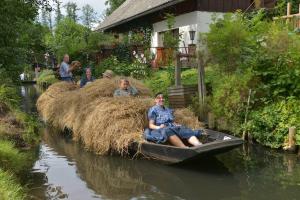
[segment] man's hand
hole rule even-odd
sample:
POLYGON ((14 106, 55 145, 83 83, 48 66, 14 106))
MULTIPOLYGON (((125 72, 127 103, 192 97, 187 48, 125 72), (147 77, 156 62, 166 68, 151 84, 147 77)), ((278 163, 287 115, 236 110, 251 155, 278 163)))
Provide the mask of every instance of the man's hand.
POLYGON ((161 124, 158 129, 164 128, 166 126, 163 124, 161 124))

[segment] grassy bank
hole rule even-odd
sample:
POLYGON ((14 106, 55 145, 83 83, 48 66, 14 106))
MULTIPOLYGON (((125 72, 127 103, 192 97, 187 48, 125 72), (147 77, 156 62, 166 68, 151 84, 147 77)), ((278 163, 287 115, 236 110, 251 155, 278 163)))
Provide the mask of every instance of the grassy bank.
POLYGON ((15 180, 14 175, 11 174, 0 169, 0 199, 5 200, 21 200, 25 199, 25 193, 21 185, 15 180))
POLYGON ((39 125, 37 119, 21 111, 19 107, 20 99, 16 90, 15 87, 9 87, 1 84, 0 89, 0 199, 7 200, 14 199, 25 199, 26 195, 26 188, 24 188, 20 185, 18 177, 27 170, 30 169, 34 160, 30 152, 25 151, 23 149, 29 149, 36 146, 38 144, 40 137, 38 134, 39 125), (20 152, 22 148, 24 152, 20 152))

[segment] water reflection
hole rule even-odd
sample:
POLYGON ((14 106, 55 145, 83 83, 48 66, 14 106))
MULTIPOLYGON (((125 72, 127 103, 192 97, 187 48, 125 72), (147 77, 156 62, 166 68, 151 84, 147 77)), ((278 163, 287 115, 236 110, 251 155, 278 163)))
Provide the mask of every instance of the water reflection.
MULTIPOLYGON (((227 196, 221 191, 227 191, 230 196, 236 192, 234 185, 236 182, 226 168, 217 161, 211 161, 213 166, 196 164, 193 166, 185 166, 184 169, 176 167, 170 167, 159 164, 152 161, 123 159, 118 157, 109 156, 105 157, 101 156, 96 156, 83 150, 81 146, 65 138, 59 136, 55 133, 48 132, 44 136, 44 142, 51 148, 55 150, 59 156, 63 155, 68 161, 69 165, 76 165, 76 173, 82 180, 86 182, 87 187, 91 189, 101 196, 102 199, 133 199, 137 198, 158 199, 198 199, 201 197, 208 199, 218 199, 227 196), (220 169, 218 173, 206 173, 213 168, 216 172, 220 169), (227 184, 223 185, 225 179, 227 184), (216 192, 211 192, 213 190, 216 192)), ((62 176, 64 170, 62 166, 61 174, 56 174, 56 176, 62 176)), ((51 174, 47 173, 48 179, 51 174)), ((41 151, 47 151, 46 148, 41 151)))

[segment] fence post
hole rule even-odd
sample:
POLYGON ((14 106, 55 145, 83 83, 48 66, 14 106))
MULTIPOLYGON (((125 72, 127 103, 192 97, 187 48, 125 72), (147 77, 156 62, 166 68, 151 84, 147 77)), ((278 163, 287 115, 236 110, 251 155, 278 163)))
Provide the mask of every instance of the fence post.
POLYGON ((176 87, 181 85, 181 68, 180 53, 179 53, 177 54, 176 55, 176 59, 177 57, 176 61, 178 62, 176 62, 175 73, 175 85, 176 87))
POLYGON ((290 127, 289 129, 288 138, 288 142, 287 146, 286 146, 282 149, 289 151, 295 151, 296 147, 296 127, 290 127))

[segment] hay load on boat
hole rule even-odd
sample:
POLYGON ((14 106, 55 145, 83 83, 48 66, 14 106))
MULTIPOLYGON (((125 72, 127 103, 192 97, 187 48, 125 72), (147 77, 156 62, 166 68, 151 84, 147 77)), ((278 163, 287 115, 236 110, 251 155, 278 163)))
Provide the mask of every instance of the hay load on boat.
MULTIPOLYGON (((46 122, 62 130, 69 129, 72 131, 74 140, 82 142, 86 148, 99 154, 103 155, 115 150, 121 154, 127 153, 132 143, 141 144, 145 142, 142 135, 143 129, 147 126, 148 122, 146 114, 148 109, 154 104, 153 100, 150 96, 150 90, 141 82, 135 79, 129 78, 131 85, 135 86, 139 92, 139 97, 113 97, 114 90, 118 88, 118 77, 111 79, 100 79, 93 82, 81 89, 75 85, 69 83, 63 82, 56 83, 49 87, 47 91, 40 96, 37 103, 37 107, 41 115, 46 122)), ((186 125, 192 128, 201 128, 201 124, 189 109, 183 109, 175 111, 175 116, 178 122, 186 125)))

